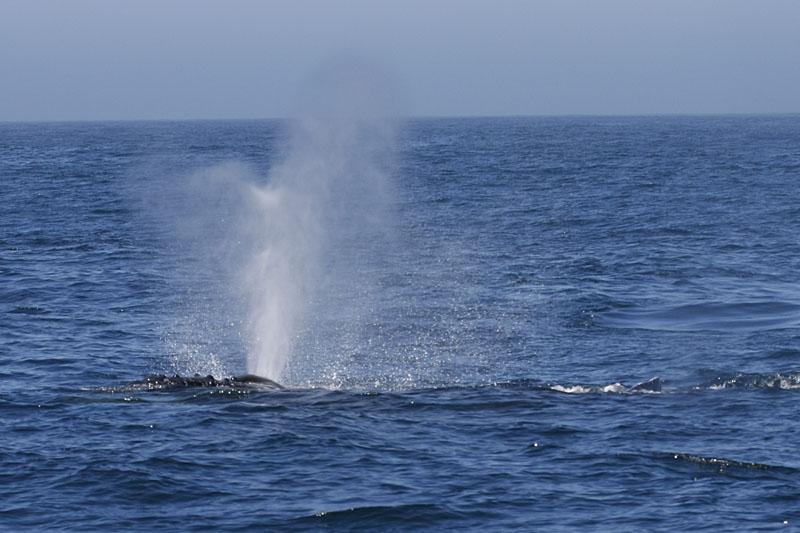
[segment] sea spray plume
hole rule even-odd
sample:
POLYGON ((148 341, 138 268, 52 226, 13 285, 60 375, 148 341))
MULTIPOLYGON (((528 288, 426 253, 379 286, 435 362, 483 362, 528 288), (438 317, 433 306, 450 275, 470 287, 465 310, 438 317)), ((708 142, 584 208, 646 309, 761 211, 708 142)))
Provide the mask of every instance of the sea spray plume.
POLYGON ((249 310, 248 329, 249 342, 247 367, 249 372, 274 379, 279 379, 291 349, 298 322, 302 317, 316 279, 322 234, 322 220, 319 215, 325 198, 324 182, 315 190, 309 187, 311 181, 316 181, 319 170, 313 162, 290 158, 273 172, 272 182, 266 186, 251 185, 251 190, 254 216, 252 221, 261 229, 259 234, 254 233, 252 257, 244 266, 240 279, 249 310))
POLYGON ((180 179, 164 181, 151 191, 149 208, 150 222, 168 228, 163 244, 170 250, 170 255, 180 259, 169 265, 171 280, 170 292, 172 304, 165 306, 176 314, 161 334, 170 357, 158 371, 188 375, 198 374, 230 375, 241 365, 243 349, 240 332, 243 321, 241 298, 231 291, 232 265, 240 265, 250 254, 252 238, 246 231, 246 223, 256 211, 250 189, 259 176, 255 171, 242 163, 229 161, 221 164, 195 170, 180 179))
POLYGON ((326 290, 347 291, 356 282, 357 248, 370 232, 383 226, 389 198, 386 174, 381 165, 391 141, 391 128, 380 105, 382 90, 374 71, 349 64, 331 69, 309 79, 310 89, 303 91, 306 109, 290 122, 291 130, 286 158, 272 169, 267 186, 252 185, 250 192, 255 209, 250 232, 254 246, 251 259, 246 262, 239 279, 250 308, 248 323, 248 372, 280 381, 303 325, 312 313, 325 312, 326 290))
POLYGON ((149 210, 153 222, 174 230, 166 244, 180 260, 174 265, 175 320, 163 334, 172 364, 159 370, 171 373, 229 375, 238 367, 245 351, 248 372, 281 380, 294 347, 302 340, 303 356, 293 365, 293 381, 321 383, 339 366, 338 358, 348 354, 339 350, 341 339, 357 337, 364 299, 370 285, 361 268, 365 255, 378 256, 372 244, 385 236, 391 196, 386 167, 392 144, 392 129, 376 108, 374 72, 359 78, 351 67, 345 77, 335 68, 332 76, 315 76, 306 112, 297 114, 270 153, 282 153, 267 175, 242 162, 231 161, 196 170, 178 180, 167 180, 154 187, 149 210), (348 308, 343 313, 342 296, 348 308))
POLYGON ((285 362, 278 354, 288 353, 297 318, 313 283, 316 268, 320 226, 315 207, 324 201, 318 187, 316 195, 307 193, 316 170, 304 165, 312 162, 288 158, 283 164, 273 167, 268 183, 251 168, 239 162, 228 162, 195 171, 180 183, 179 188, 162 199, 176 235, 174 252, 182 259, 175 267, 181 282, 175 288, 178 312, 175 322, 164 336, 171 356, 170 365, 161 370, 186 375, 230 375, 236 367, 236 346, 246 349, 248 370, 263 376, 276 376, 285 362), (286 173, 299 177, 296 182, 286 177, 286 173))

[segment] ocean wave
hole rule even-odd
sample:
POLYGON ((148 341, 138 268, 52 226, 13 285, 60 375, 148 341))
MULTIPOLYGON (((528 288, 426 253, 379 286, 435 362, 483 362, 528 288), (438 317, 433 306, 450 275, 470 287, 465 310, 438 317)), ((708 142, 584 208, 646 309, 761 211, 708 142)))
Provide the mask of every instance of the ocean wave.
POLYGON ((570 394, 591 394, 614 393, 624 393, 628 391, 629 388, 618 382, 603 386, 577 385, 573 385, 565 386, 556 384, 550 386, 550 389, 554 391, 570 394))
POLYGON ((719 331, 723 332, 736 331, 759 331, 792 328, 800 326, 800 304, 781 301, 755 301, 753 302, 709 302, 651 308, 631 308, 610 310, 599 314, 600 323, 609 327, 663 331, 719 331))
POLYGON ((780 389, 790 389, 788 390, 800 389, 800 371, 796 371, 785 373, 768 373, 764 374, 756 373, 739 373, 733 376, 721 376, 714 379, 707 387, 708 389, 751 388, 780 389))
POLYGON ((403 523, 404 527, 428 527, 433 523, 444 520, 457 520, 463 518, 462 514, 439 505, 431 504, 402 504, 400 505, 381 505, 354 507, 338 510, 318 512, 313 515, 300 517, 293 521, 295 525, 305 525, 317 527, 343 527, 352 528, 356 523, 361 527, 367 527, 371 524, 379 529, 389 523, 403 523))
POLYGON ((790 473, 796 473, 797 469, 789 467, 773 465, 755 462, 742 461, 716 457, 708 457, 684 453, 675 453, 670 456, 675 460, 683 461, 697 465, 714 469, 720 472, 730 469, 757 470, 780 471, 790 473))

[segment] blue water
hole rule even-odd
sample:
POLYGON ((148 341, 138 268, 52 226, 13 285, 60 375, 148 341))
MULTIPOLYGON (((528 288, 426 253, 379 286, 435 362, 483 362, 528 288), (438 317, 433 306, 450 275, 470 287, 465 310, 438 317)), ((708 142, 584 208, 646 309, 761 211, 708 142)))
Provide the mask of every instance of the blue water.
MULTIPOLYGON (((304 149, 282 121, 0 124, 0 531, 314 530, 789 531, 800 523, 800 117, 795 116, 426 119, 403 122, 367 156, 354 147, 337 153, 345 168, 364 179, 341 184, 329 165, 312 166, 321 153, 304 149), (153 372, 228 376, 246 372, 253 345, 251 292, 271 302, 265 279, 241 274, 256 247, 288 230, 266 218, 249 225, 248 187, 268 188, 282 167, 290 182, 305 162, 330 179, 294 189, 316 198, 315 246, 287 271, 314 280, 287 302, 303 304, 290 333, 291 351, 279 378, 286 389, 226 388, 143 391, 122 387, 153 372), (630 393, 626 387, 658 375, 662 391, 630 393)), ((284 253, 309 245, 301 233, 282 243, 284 253)), ((277 200, 269 213, 297 214, 277 200)), ((268 265, 288 254, 265 256, 268 265)))

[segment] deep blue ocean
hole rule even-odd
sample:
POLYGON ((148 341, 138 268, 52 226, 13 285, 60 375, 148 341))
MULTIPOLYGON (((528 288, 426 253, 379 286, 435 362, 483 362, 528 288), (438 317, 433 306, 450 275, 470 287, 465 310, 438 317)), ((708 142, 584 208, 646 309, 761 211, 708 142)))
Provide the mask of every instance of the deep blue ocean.
POLYGON ((0 531, 22 531, 787 531, 800 529, 800 115, 766 116, 482 118, 416 119, 365 128, 338 123, 301 127, 286 121, 0 123, 0 531), (249 372, 277 379, 286 388, 206 387, 148 391, 125 386, 150 374, 231 376, 249 372), (661 390, 631 390, 658 375, 661 390))

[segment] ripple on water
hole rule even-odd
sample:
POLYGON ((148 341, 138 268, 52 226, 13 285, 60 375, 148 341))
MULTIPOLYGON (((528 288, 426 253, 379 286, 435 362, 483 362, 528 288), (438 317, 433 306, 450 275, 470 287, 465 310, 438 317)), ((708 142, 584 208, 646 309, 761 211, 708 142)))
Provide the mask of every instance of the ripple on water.
POLYGON ((780 301, 760 301, 756 302, 711 302, 659 307, 638 307, 608 310, 598 314, 600 323, 608 327, 666 331, 718 331, 722 332, 735 331, 751 332, 756 331, 791 328, 800 326, 800 304, 780 301))

